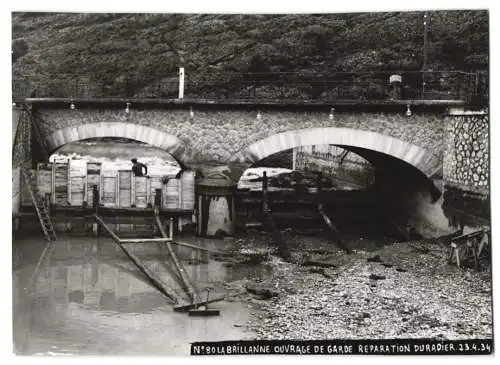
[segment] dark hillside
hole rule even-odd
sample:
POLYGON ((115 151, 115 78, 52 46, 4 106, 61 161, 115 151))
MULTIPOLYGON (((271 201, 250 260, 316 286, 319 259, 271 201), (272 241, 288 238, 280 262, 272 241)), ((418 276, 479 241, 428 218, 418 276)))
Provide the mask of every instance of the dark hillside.
MULTIPOLYGON (((335 72, 421 70, 423 63, 423 12, 395 12, 391 13, 363 13, 282 15, 124 14, 61 13, 12 13, 13 44, 13 72, 15 81, 27 83, 32 87, 49 83, 66 83, 78 73, 80 83, 94 85, 84 91, 91 95, 97 91, 91 87, 135 95, 167 95, 174 90, 179 66, 185 66, 189 87, 195 89, 203 84, 218 86, 239 81, 238 75, 250 72, 294 73, 317 75, 329 75, 335 72)), ((440 11, 429 13, 427 70, 466 70, 488 67, 488 11, 440 11)))

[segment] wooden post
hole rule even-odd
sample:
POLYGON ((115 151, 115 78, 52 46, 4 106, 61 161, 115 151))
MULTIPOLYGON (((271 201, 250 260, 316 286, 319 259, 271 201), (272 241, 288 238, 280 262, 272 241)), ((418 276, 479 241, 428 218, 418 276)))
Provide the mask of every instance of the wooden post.
POLYGON ((267 172, 265 171, 263 172, 262 189, 263 203, 262 208, 263 212, 265 212, 269 211, 268 194, 268 181, 267 172))
MULTIPOLYGON (((97 215, 99 212, 99 203, 100 199, 99 194, 99 190, 97 185, 93 185, 92 187, 93 191, 93 200, 92 205, 94 209, 94 213, 97 215)), ((97 236, 99 235, 99 226, 97 223, 93 223, 92 226, 92 230, 94 235, 97 236)))
POLYGON ((323 198, 322 179, 322 172, 319 172, 317 176, 317 194, 316 199, 317 197, 317 202, 320 203, 324 201, 323 198))
MULTIPOLYGON (((154 202, 154 208, 153 208, 155 216, 156 218, 157 216, 159 220, 159 215, 161 208, 161 204, 162 190, 160 189, 155 189, 154 202)), ((157 229, 156 225, 153 225, 153 234, 156 234, 157 230, 157 229)), ((161 234, 161 229, 160 232, 161 234)))
POLYGON ((135 174, 133 172, 131 175, 131 206, 134 207, 136 206, 136 188, 135 184, 136 184, 135 178, 135 174))
POLYGON ((184 67, 180 67, 179 70, 179 90, 178 97, 179 99, 183 99, 184 95, 184 67))
POLYGON ((117 171, 115 183, 115 195, 116 207, 119 207, 120 205, 120 176, 119 171, 117 171))
POLYGON ((84 182, 84 193, 82 205, 85 206, 85 202, 88 206, 88 178, 86 174, 84 182))
POLYGON ((150 206, 150 202, 151 188, 151 181, 149 177, 147 175, 146 177, 145 183, 146 187, 146 207, 150 206))
POLYGON ((155 189, 154 203, 154 207, 158 209, 158 211, 160 211, 162 203, 162 190, 160 189, 155 189))
POLYGON ((300 183, 301 183, 299 174, 297 172, 295 175, 294 173, 295 187, 295 193, 298 200, 300 190, 300 186, 299 188, 300 183))
POLYGON ((169 238, 172 239, 173 239, 173 235, 174 229, 173 224, 174 226, 174 219, 172 216, 169 221, 170 222, 169 225, 169 236, 170 234, 169 238))
POLYGON ((45 193, 45 197, 44 202, 47 212, 47 213, 50 217, 51 205, 52 207, 51 200, 51 193, 45 193))
POLYGON ((197 210, 198 208, 198 214, 197 227, 198 235, 201 236, 202 234, 202 195, 200 195, 202 194, 198 195, 198 205, 197 210))
POLYGON ((72 188, 71 187, 71 171, 70 164, 68 161, 67 168, 67 186, 68 192, 67 190, 68 198, 68 205, 71 205, 72 188))

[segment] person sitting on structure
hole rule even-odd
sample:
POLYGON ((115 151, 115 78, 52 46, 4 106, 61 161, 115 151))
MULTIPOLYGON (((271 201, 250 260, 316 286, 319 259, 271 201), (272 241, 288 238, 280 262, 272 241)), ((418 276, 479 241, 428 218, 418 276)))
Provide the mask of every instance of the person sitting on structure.
POLYGON ((138 162, 136 158, 131 159, 132 163, 133 163, 132 170, 135 176, 147 176, 148 170, 147 171, 147 166, 142 163, 138 162))

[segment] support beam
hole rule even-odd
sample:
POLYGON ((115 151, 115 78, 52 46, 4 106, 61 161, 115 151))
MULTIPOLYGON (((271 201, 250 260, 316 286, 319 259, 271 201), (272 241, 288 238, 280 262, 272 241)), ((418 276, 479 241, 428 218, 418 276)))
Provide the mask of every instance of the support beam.
POLYGON ((175 302, 175 303, 179 303, 181 300, 171 287, 169 287, 158 278, 155 273, 154 273, 145 266, 141 264, 139 259, 135 255, 130 252, 123 246, 121 241, 119 237, 110 229, 100 217, 95 214, 94 213, 93 217, 96 222, 106 230, 113 240, 127 257, 131 260, 140 271, 145 274, 153 285, 163 294, 168 298, 175 302))
POLYGON ((169 238, 152 238, 150 239, 146 238, 143 238, 139 239, 120 239, 121 244, 144 243, 151 243, 156 242, 154 243, 170 242, 170 243, 182 246, 191 248, 197 250, 208 252, 216 254, 223 254, 223 252, 202 247, 192 244, 176 241, 174 241, 169 238))
POLYGON ((330 229, 334 236, 337 241, 338 246, 343 249, 347 253, 351 255, 352 251, 344 241, 341 236, 340 232, 336 227, 331 221, 324 211, 323 207, 323 203, 318 205, 318 210, 321 216, 326 224, 330 229))

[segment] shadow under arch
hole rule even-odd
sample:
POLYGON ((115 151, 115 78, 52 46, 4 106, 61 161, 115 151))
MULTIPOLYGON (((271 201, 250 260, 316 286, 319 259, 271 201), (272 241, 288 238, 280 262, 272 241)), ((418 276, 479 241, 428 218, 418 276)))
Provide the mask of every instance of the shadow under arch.
POLYGON ((317 128, 293 130, 276 134, 255 142, 242 149, 231 158, 230 163, 252 164, 269 156, 279 152, 300 146, 330 144, 348 149, 351 147, 355 149, 371 150, 403 161, 414 167, 427 177, 431 177, 442 167, 438 157, 424 149, 408 142, 376 132, 347 128, 326 127, 324 128, 317 128))
POLYGON ((185 144, 177 137, 154 128, 131 123, 117 122, 102 122, 98 123, 89 123, 62 128, 46 136, 45 141, 47 149, 50 155, 63 146, 69 143, 87 139, 107 137, 124 138, 149 144, 151 146, 159 148, 169 153, 179 164, 183 170, 186 166, 182 161, 186 148, 185 144))

